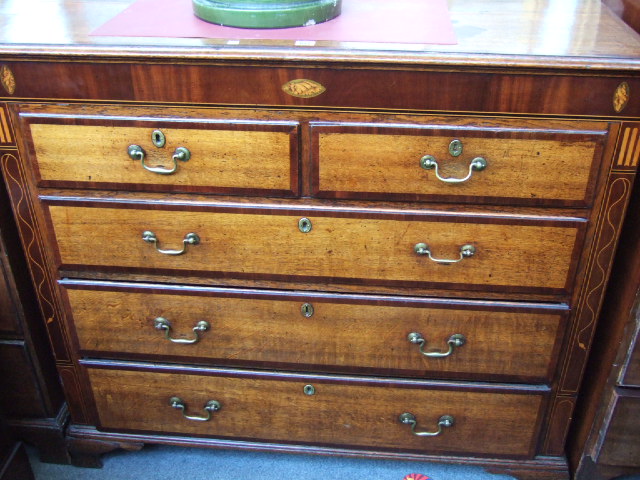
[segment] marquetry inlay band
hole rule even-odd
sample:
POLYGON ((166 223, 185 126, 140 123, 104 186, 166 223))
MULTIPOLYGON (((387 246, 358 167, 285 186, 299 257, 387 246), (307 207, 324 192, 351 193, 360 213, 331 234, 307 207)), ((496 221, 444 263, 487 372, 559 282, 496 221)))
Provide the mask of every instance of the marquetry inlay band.
POLYGON ((622 142, 617 161, 617 166, 637 167, 640 154, 639 128, 625 128, 623 135, 622 142))
POLYGON ((12 143, 11 131, 10 131, 4 108, 0 107, 0 143, 8 144, 12 143))
POLYGON ((322 84, 308 79, 295 79, 286 83, 282 86, 282 90, 286 93, 295 97, 302 98, 310 98, 315 97, 323 93, 326 89, 322 84))
POLYGON ((7 93, 11 95, 15 92, 16 84, 15 78, 12 71, 5 65, 0 66, 0 82, 7 93))
POLYGON ((620 113, 626 106, 629 100, 630 96, 630 88, 627 82, 623 82, 619 84, 614 93, 613 100, 613 105, 615 112, 620 113))

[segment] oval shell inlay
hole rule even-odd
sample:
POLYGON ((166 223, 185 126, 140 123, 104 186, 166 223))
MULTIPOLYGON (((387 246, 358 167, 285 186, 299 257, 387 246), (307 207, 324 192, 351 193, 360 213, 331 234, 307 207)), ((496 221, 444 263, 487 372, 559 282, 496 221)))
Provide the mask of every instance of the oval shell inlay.
POLYGON ((626 106, 629 100, 630 96, 630 88, 627 82, 622 82, 617 88, 614 94, 613 101, 613 105, 615 112, 620 113, 626 106))
POLYGON ((11 70, 4 64, 0 69, 0 82, 7 93, 11 95, 15 92, 16 84, 14 76, 11 70))
POLYGON ((322 94, 326 89, 324 86, 317 82, 307 79, 296 79, 288 82, 283 85, 282 88, 284 92, 295 97, 302 98, 311 98, 322 94))

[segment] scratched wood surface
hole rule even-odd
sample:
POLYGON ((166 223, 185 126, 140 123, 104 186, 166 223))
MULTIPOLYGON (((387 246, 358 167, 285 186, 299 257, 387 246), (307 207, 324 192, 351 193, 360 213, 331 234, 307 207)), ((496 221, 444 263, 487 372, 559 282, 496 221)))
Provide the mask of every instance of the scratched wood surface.
POLYGON ((228 297, 162 293, 162 286, 159 291, 121 291, 66 289, 81 351, 124 358, 132 355, 177 357, 193 362, 242 366, 256 364, 310 370, 321 368, 328 371, 360 371, 432 378, 451 376, 458 378, 494 378, 549 382, 557 347, 564 330, 563 311, 532 312, 513 306, 505 311, 486 305, 482 308, 408 307, 400 299, 384 305, 368 302, 347 303, 308 299, 259 299, 242 296, 228 297), (406 338, 410 332, 420 333, 426 340, 425 351, 447 352, 447 339, 454 334, 463 334, 467 341, 447 358, 427 358, 406 338), (170 337, 177 339, 195 339, 193 329, 199 321, 208 321, 211 329, 201 334, 195 344, 176 344, 165 338, 164 333, 154 328, 154 320, 160 316, 171 322, 170 337), (311 303, 314 312, 308 318, 301 313, 303 303, 311 303))
POLYGON ((100 184, 102 183, 168 185, 183 187, 221 187, 229 189, 249 189, 291 191, 297 184, 292 185, 290 168, 298 162, 296 152, 291 150, 291 145, 297 145, 294 126, 253 125, 254 129, 250 126, 234 125, 182 128, 176 125, 168 128, 138 127, 123 125, 109 126, 107 120, 102 120, 102 125, 31 124, 29 130, 41 180, 100 184), (147 167, 176 172, 169 174, 154 173, 144 168, 140 159, 132 159, 127 152, 130 145, 139 145, 145 154, 144 163, 147 167), (176 148, 188 148, 191 157, 186 161, 172 161, 176 148), (166 145, 160 148, 151 143, 154 130, 162 131, 166 139, 166 145), (267 131, 274 128, 281 131, 267 131))
POLYGON ((474 391, 470 389, 398 388, 391 383, 374 387, 355 382, 347 384, 333 383, 314 378, 282 380, 278 379, 225 376, 200 376, 176 373, 98 369, 89 369, 88 372, 102 428, 228 437, 397 448, 400 444, 404 449, 421 451, 490 454, 529 457, 536 433, 536 420, 545 396, 538 392, 506 392, 474 391), (410 426, 398 422, 399 414, 411 412, 418 418, 417 431, 436 431, 438 419, 443 415, 452 415, 457 422, 437 437, 419 437, 412 435, 410 426), (176 395, 185 402, 188 415, 204 415, 203 407, 210 399, 220 402, 221 408, 209 422, 188 421, 180 412, 169 405, 169 399, 176 395), (314 385, 316 395, 306 395, 303 388, 308 384, 314 385))
POLYGON ((440 282, 460 288, 465 285, 563 290, 569 280, 574 249, 578 238, 578 224, 558 226, 532 223, 524 225, 482 223, 471 216, 466 223, 436 221, 428 217, 418 221, 406 221, 401 218, 345 218, 308 214, 313 228, 307 234, 299 231, 299 220, 305 216, 181 211, 52 206, 49 209, 62 264, 190 271, 220 272, 231 276, 296 277, 317 277, 326 279, 350 279, 369 280, 379 284, 405 282, 440 282), (200 238, 200 244, 188 245, 184 254, 175 256, 159 253, 153 245, 142 240, 143 231, 155 232, 160 249, 182 250, 183 240, 188 233, 196 233, 200 238), (417 243, 427 243, 435 259, 459 260, 461 247, 466 244, 474 245, 477 253, 454 264, 441 264, 415 252, 414 248, 417 243))
POLYGON ((322 196, 345 198, 356 196, 371 198, 400 197, 420 196, 426 198, 436 195, 444 197, 486 197, 515 199, 519 202, 552 200, 569 201, 580 205, 590 202, 590 181, 593 163, 599 163, 602 152, 602 144, 607 135, 606 124, 600 124, 598 130, 580 131, 575 124, 576 130, 560 132, 546 131, 541 123, 538 130, 524 131, 527 127, 499 130, 471 126, 465 129, 447 131, 428 126, 397 128, 381 125, 370 128, 337 124, 312 127, 318 190, 322 196), (468 178, 471 161, 481 157, 486 163, 485 170, 473 170, 470 177, 464 182, 452 184, 437 178, 435 169, 426 170, 419 165, 424 155, 431 155, 438 164, 438 174, 447 180, 468 178), (452 141, 460 141, 461 151, 454 156, 449 152, 452 141))

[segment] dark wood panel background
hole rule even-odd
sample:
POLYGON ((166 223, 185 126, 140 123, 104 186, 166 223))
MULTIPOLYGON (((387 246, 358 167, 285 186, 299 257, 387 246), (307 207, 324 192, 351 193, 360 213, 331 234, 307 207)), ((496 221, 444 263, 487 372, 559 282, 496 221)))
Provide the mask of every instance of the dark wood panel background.
MULTIPOLYGON (((497 70, 455 70, 435 69, 422 71, 402 69, 338 68, 321 64, 313 66, 259 66, 244 64, 199 65, 195 64, 95 62, 52 62, 15 61, 7 63, 17 81, 13 98, 197 103, 206 104, 261 105, 441 111, 453 112, 516 113, 559 115, 590 115, 611 116, 618 115, 613 104, 614 93, 621 82, 627 82, 632 92, 640 89, 640 79, 624 75, 588 74, 572 75, 567 72, 558 72, 523 70, 520 74, 497 70), (310 79, 324 86, 327 91, 313 98, 297 98, 283 92, 282 85, 294 79, 310 79)), ((640 102, 630 102, 619 115, 634 117, 640 116, 640 102)))

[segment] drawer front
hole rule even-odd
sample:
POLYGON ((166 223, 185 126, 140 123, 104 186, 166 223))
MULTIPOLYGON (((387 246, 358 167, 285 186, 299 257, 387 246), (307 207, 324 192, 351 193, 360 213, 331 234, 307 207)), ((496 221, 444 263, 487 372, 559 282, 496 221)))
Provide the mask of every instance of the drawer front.
POLYGON ((605 436, 598 459, 599 464, 610 465, 618 465, 630 467, 640 467, 640 393, 632 389, 625 389, 617 388, 612 391, 609 408, 610 415, 607 426, 603 430, 605 436))
POLYGON ((45 417, 49 415, 44 406, 45 401, 39 388, 41 381, 37 376, 27 348, 23 341, 11 340, 4 341, 0 340, 0 409, 6 416, 21 417, 45 417))
POLYGON ((624 361, 620 374, 619 384, 628 387, 640 387, 640 304, 639 302, 632 312, 633 318, 635 319, 630 325, 629 331, 633 337, 630 343, 629 350, 624 361))
POLYGON ((479 125, 468 126, 368 124, 352 124, 312 123, 314 191, 318 196, 328 198, 355 198, 424 201, 511 203, 515 204, 584 206, 592 203, 595 177, 608 133, 606 123, 561 124, 551 128, 540 122, 528 122, 520 125, 479 125))
POLYGON ((156 269, 175 271, 204 272, 238 278, 263 278, 290 281, 299 280, 417 286, 437 284, 444 287, 481 289, 486 288, 557 293, 566 291, 573 275, 573 257, 584 223, 569 221, 530 221, 460 217, 453 220, 435 215, 370 215, 365 218, 315 211, 308 218, 311 231, 303 234, 299 227, 304 214, 275 212, 271 214, 249 209, 244 213, 229 211, 180 211, 83 207, 54 205, 49 208, 62 265, 137 269, 152 272, 156 269), (428 258, 426 246, 436 260, 462 260, 457 263, 443 264, 428 258), (466 244, 476 249, 473 256, 463 257, 462 250, 466 244), (185 247, 183 255, 162 254, 156 249, 181 251, 185 247), (198 234, 199 244, 187 244, 195 238, 190 233, 198 234))
POLYGON ((212 365, 267 366, 299 370, 316 370, 410 376, 492 379, 549 382, 551 377, 567 311, 551 306, 520 306, 495 302, 491 305, 480 302, 453 302, 407 298, 352 296, 348 298, 300 292, 275 294, 262 291, 231 292, 227 290, 202 287, 163 287, 156 285, 141 287, 132 284, 116 285, 103 282, 62 281, 69 301, 81 352, 90 356, 108 356, 151 358, 156 356, 212 365), (413 333, 424 339, 424 344, 411 342, 408 337, 413 333), (206 330, 194 330, 201 321, 207 322, 206 330))
MULTIPOLYGON (((18 313, 15 308, 14 301, 10 293, 9 285, 5 276, 5 270, 4 265, 0 263, 0 334, 5 334, 15 335, 20 333, 20 329, 18 319, 18 313)), ((5 252, 0 252, 3 256, 5 252)))
POLYGON ((127 118, 108 116, 94 117, 57 115, 32 115, 24 113, 19 116, 27 136, 28 148, 37 174, 39 185, 78 188, 124 188, 129 190, 172 191, 291 196, 298 193, 298 124, 294 122, 195 118, 172 120, 168 118, 127 118), (139 147, 130 150, 131 145, 139 147))
POLYGON ((88 368, 101 428, 107 429, 200 435, 211 437, 348 446, 430 452, 472 453, 482 455, 530 456, 535 442, 538 420, 546 396, 540 390, 494 391, 451 386, 442 387, 406 382, 402 384, 382 380, 375 382, 337 377, 285 376, 231 371, 215 372, 205 376, 176 372, 114 370, 88 368), (454 424, 435 437, 419 437, 412 434, 411 424, 401 424, 398 417, 404 413, 412 413, 417 420, 416 431, 437 431, 438 420, 445 415, 453 417, 454 424), (212 400, 219 402, 220 409, 212 413, 210 421, 195 421, 184 418, 181 410, 170 405, 173 396, 181 399, 187 416, 206 416, 205 405, 212 400))

